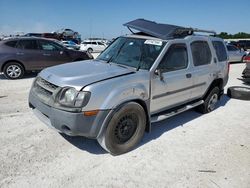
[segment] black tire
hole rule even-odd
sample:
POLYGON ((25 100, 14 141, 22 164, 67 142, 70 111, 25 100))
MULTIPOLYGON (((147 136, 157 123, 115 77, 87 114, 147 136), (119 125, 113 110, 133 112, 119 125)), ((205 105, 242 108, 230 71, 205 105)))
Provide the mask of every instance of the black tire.
POLYGON ((227 91, 227 93, 228 97, 242 100, 250 100, 250 88, 248 87, 236 86, 232 86, 234 87, 229 87, 227 91))
POLYGON ((119 155, 127 152, 132 150, 141 140, 144 134, 146 126, 146 115, 144 110, 142 106, 134 102, 130 102, 125 104, 117 110, 109 122, 106 129, 97 140, 102 147, 107 151, 113 155, 119 155))
POLYGON ((3 70, 4 76, 9 79, 19 79, 23 77, 25 71, 23 67, 20 63, 14 62, 9 62, 4 66, 3 70))
POLYGON ((93 49, 92 48, 88 48, 87 51, 87 52, 91 54, 93 51, 93 49))
POLYGON ((204 98, 204 103, 196 108, 197 111, 204 114, 208 113, 214 110, 219 99, 219 93, 220 91, 218 87, 214 87, 214 88, 210 90, 209 94, 204 98))

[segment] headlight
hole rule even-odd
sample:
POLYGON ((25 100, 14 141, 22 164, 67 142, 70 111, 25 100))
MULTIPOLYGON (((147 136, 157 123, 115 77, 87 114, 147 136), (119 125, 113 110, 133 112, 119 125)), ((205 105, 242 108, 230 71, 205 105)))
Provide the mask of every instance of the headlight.
POLYGON ((78 92, 76 89, 72 88, 63 88, 59 94, 58 99, 58 101, 61 105, 71 107, 81 107, 85 105, 86 105, 89 100, 90 96, 90 92, 80 91, 78 92))

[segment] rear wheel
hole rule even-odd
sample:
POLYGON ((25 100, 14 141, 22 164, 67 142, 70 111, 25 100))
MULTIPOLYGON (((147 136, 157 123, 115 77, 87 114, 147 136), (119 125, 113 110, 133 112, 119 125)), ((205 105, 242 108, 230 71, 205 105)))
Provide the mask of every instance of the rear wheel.
POLYGON ((205 97, 204 102, 203 104, 197 107, 197 111, 204 114, 207 113, 208 113, 212 111, 216 108, 216 105, 219 99, 219 91, 220 91, 218 87, 215 87, 211 90, 210 90, 209 94, 205 97))
POLYGON ((19 63, 15 62, 9 62, 4 66, 3 70, 5 77, 9 79, 17 79, 22 78, 24 74, 24 70, 23 66, 19 63))
POLYGON ((109 122, 106 129, 97 140, 102 147, 107 151, 114 155, 118 155, 129 151, 133 149, 141 140, 144 134, 146 125, 146 117, 145 112, 142 106, 137 103, 133 102, 129 102, 121 107, 113 116, 109 122))

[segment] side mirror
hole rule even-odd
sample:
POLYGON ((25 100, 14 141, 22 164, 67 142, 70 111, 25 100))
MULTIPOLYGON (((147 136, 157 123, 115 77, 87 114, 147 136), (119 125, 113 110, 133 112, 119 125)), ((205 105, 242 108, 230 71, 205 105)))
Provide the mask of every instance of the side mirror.
POLYGON ((156 69, 155 72, 155 74, 159 76, 161 81, 164 81, 162 74, 162 73, 161 69, 156 69))

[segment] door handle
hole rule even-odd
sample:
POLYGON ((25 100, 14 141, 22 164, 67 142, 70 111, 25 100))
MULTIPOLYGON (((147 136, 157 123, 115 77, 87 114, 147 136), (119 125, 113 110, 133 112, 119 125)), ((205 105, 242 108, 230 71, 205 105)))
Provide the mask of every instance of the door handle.
POLYGON ((23 55, 25 54, 21 52, 17 52, 16 55, 23 55))
POLYGON ((187 75, 186 73, 186 78, 191 78, 192 76, 191 72, 190 74, 189 72, 187 75))
POLYGON ((45 54, 47 53, 43 54, 45 56, 51 56, 51 54, 45 54))

